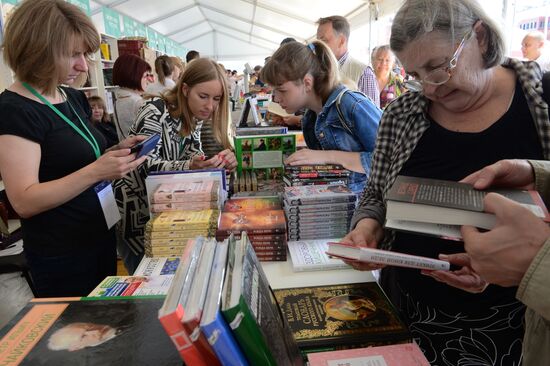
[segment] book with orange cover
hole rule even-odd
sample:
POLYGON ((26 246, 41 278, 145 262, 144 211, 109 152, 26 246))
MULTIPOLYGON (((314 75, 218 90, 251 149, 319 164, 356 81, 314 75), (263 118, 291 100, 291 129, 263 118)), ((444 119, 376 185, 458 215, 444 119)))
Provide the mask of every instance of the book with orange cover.
POLYGON ((0 365, 40 365, 49 366, 72 365, 95 365, 99 366, 112 365, 181 365, 181 361, 169 338, 163 330, 157 319, 157 313, 162 304, 162 299, 129 298, 123 299, 56 298, 49 299, 35 299, 28 303, 0 332, 0 365))
POLYGON ((226 236, 232 233, 241 233, 243 230, 250 234, 265 234, 269 233, 276 234, 286 232, 286 222, 284 212, 283 210, 263 210, 248 212, 243 211, 235 212, 222 212, 216 234, 217 237, 222 236, 226 236))

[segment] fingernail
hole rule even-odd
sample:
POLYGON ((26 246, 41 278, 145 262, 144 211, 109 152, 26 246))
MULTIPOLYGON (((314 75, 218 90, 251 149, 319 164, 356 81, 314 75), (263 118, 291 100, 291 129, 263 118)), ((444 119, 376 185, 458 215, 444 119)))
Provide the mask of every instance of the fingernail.
POLYGON ((448 255, 444 254, 439 254, 439 258, 442 259, 448 259, 449 257, 448 255))

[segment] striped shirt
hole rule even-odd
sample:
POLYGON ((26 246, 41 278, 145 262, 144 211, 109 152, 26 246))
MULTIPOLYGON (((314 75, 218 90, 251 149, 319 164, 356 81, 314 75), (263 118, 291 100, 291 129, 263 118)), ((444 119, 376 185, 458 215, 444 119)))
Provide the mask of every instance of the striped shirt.
MULTIPOLYGON (((359 79, 353 81, 357 83, 358 89, 360 91, 371 99, 377 107, 380 107, 380 95, 377 80, 373 70, 370 66, 365 65, 365 67, 359 79)), ((348 51, 338 60, 339 68, 342 68, 348 59, 352 60, 348 51)))

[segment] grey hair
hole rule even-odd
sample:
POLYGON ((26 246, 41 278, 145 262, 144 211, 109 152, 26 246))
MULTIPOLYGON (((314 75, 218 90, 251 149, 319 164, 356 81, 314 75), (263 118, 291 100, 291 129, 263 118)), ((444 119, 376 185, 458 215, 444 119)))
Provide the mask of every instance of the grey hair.
POLYGON ((546 39, 545 34, 539 31, 531 31, 525 35, 525 37, 529 37, 534 39, 540 42, 544 42, 546 39))
POLYGON ((505 51, 505 43, 501 32, 496 24, 485 12, 476 0, 407 0, 398 11, 393 21, 390 40, 391 49, 395 52, 400 52, 411 42, 432 31, 440 32, 447 35, 450 42, 455 43, 471 30, 476 21, 480 20, 485 30, 486 49, 483 55, 484 66, 488 68, 498 65, 503 62, 505 51))

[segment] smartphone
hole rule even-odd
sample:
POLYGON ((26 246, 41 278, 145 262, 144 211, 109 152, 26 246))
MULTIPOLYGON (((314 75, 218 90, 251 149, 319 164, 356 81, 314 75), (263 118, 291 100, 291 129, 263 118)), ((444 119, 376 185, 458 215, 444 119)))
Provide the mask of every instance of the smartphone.
POLYGON ((146 139, 133 146, 131 149, 131 154, 136 153, 137 153, 136 159, 148 154, 151 151, 155 148, 157 144, 160 139, 160 135, 158 134, 153 134, 146 139))

